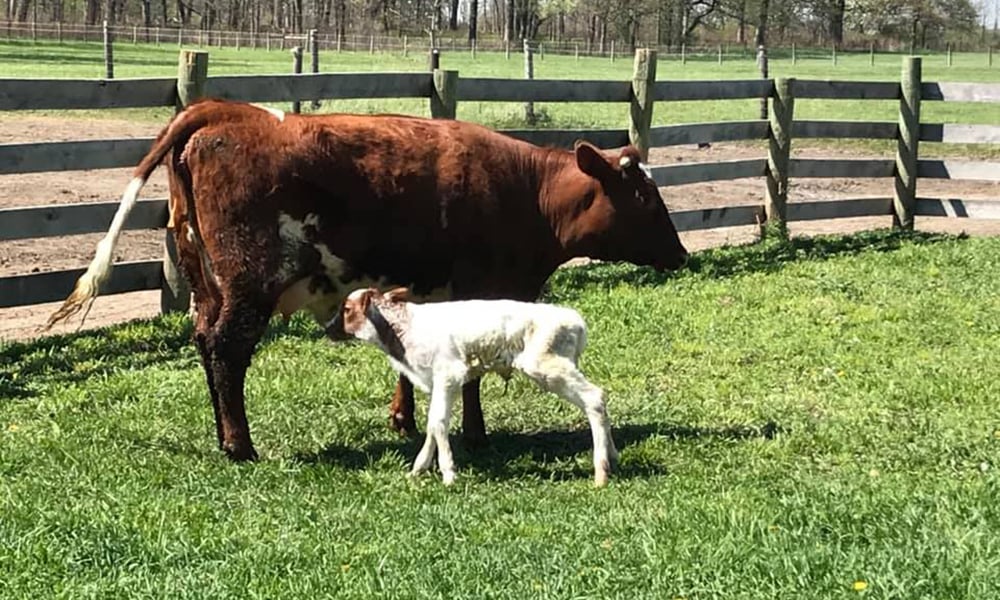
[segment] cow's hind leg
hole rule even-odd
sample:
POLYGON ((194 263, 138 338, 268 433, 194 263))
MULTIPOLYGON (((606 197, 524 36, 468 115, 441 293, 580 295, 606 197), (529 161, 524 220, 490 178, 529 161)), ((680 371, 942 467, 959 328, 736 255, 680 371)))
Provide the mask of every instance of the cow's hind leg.
POLYGON ((481 448, 488 444, 485 428, 485 424, 480 401, 480 379, 475 379, 463 385, 462 390, 463 405, 462 424, 464 445, 469 448, 481 448))
POLYGON ((219 316, 214 325, 205 333, 204 344, 208 357, 208 367, 218 400, 216 404, 222 448, 232 459, 240 461, 255 459, 257 455, 253 447, 246 415, 244 389, 246 372, 256 345, 265 331, 272 310, 264 299, 250 295, 227 295, 224 299, 219 316))
POLYGON ((211 354, 208 348, 208 335, 218 317, 218 308, 214 303, 204 302, 199 302, 196 294, 196 315, 194 335, 194 341, 201 357, 206 376, 206 380, 213 408, 218 447, 223 450, 223 434, 218 393, 215 385, 211 354))
POLYGON ((400 374, 390 407, 390 427, 397 431, 401 436, 410 437, 416 435, 417 431, 414 415, 415 405, 413 384, 404 376, 400 374))

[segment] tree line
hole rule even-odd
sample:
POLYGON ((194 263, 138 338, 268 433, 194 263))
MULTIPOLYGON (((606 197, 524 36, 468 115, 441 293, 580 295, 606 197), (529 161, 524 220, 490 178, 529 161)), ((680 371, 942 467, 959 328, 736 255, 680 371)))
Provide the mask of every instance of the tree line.
POLYGON ((522 39, 581 40, 602 51, 613 41, 631 49, 641 45, 675 47, 717 43, 831 45, 840 47, 873 43, 888 50, 903 47, 940 48, 949 43, 980 47, 998 42, 996 6, 1000 0, 716 0, 629 0, 618 4, 602 0, 5 0, 7 20, 95 24, 106 19, 111 24, 234 30, 250 32, 302 32, 308 28, 338 35, 431 35, 449 30, 472 41, 485 37, 515 41, 522 39))

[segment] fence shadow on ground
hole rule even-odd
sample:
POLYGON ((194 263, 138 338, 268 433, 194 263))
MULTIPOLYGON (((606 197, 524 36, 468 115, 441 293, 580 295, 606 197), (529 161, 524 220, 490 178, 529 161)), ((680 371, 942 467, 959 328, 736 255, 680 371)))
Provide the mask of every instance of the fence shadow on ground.
MULTIPOLYGON (((553 431, 521 432, 497 431, 490 434, 490 443, 487 447, 471 450, 464 448, 459 433, 452 431, 451 442, 458 468, 471 467, 489 479, 503 479, 534 477, 546 480, 586 479, 593 476, 590 458, 592 439, 589 428, 570 431, 553 431)), ((719 427, 694 427, 667 423, 629 424, 613 428, 612 435, 623 459, 613 477, 620 479, 641 478, 668 472, 665 466, 630 454, 629 449, 651 438, 660 437, 675 441, 702 439, 727 440, 772 439, 784 430, 772 420, 759 425, 739 425, 719 427)), ((300 453, 293 458, 299 463, 316 465, 333 465, 353 470, 363 470, 391 453, 403 456, 409 468, 423 442, 423 433, 416 438, 373 442, 360 447, 331 444, 316 453, 300 453)))
POLYGON ((729 246, 705 250, 692 255, 684 269, 674 272, 658 272, 651 268, 619 263, 598 263, 560 270, 550 280, 542 297, 551 300, 571 299, 585 286, 603 286, 608 288, 621 284, 640 286, 657 286, 675 278, 690 275, 714 279, 761 272, 769 273, 778 271, 788 264, 805 260, 824 260, 870 252, 890 252, 898 249, 905 243, 923 245, 963 239, 968 236, 883 229, 842 236, 795 237, 787 240, 770 240, 738 246, 729 246))

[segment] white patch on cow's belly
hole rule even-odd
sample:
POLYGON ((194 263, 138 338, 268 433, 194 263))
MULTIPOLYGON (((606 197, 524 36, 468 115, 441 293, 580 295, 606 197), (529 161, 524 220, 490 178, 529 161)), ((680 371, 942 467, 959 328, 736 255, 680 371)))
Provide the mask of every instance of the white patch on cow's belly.
MULTIPOLYGON (((335 289, 331 291, 310 290, 313 279, 318 273, 309 275, 294 282, 279 297, 275 311, 287 318, 300 310, 309 311, 319 322, 324 323, 331 319, 347 295, 358 288, 374 288, 384 291, 397 287, 413 285, 394 282, 385 277, 375 279, 364 277, 344 281, 342 278, 348 267, 345 261, 332 253, 328 246, 309 239, 305 232, 307 227, 319 228, 319 216, 311 212, 301 222, 285 213, 278 213, 279 235, 282 241, 282 253, 283 261, 279 271, 279 280, 288 281, 299 268, 296 262, 302 246, 310 246, 318 252, 322 271, 335 289)), ((411 294, 413 302, 425 302, 449 300, 452 296, 452 288, 449 284, 422 295, 411 294)))

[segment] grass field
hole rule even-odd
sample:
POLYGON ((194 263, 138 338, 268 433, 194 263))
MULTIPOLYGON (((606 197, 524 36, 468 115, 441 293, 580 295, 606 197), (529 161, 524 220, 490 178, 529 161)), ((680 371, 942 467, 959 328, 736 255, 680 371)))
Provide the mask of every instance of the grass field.
MULTIPOLYGON (((0 72, 5 77, 102 77, 104 73, 102 49, 100 43, 32 44, 26 41, 0 42, 0 72)), ((799 78, 898 81, 902 58, 899 54, 878 55, 875 67, 870 66, 868 53, 842 53, 834 67, 829 58, 802 53, 794 66, 789 58, 771 60, 770 75, 799 78)), ((755 119, 759 113, 758 100, 660 103, 654 113, 654 124, 755 119)), ((538 104, 542 127, 628 127, 628 109, 626 105, 577 103, 571 104, 538 104)), ((612 62, 608 59, 549 55, 535 61, 535 77, 625 80, 631 77, 632 61, 629 55, 612 62)), ((155 45, 122 43, 115 45, 116 77, 176 76, 177 45, 155 45)), ((292 67, 288 51, 256 49, 209 48, 210 58, 209 74, 289 73, 292 67)), ((753 58, 734 58, 718 65, 714 56, 691 57, 684 65, 674 57, 659 60, 658 79, 742 79, 759 77, 753 58)), ((897 101, 842 101, 800 100, 795 103, 796 118, 894 121, 899 118, 897 101)), ((401 54, 332 52, 321 52, 320 65, 323 72, 374 71, 425 71, 427 54, 417 51, 404 58, 401 54)), ((924 81, 1000 82, 1000 65, 988 69, 985 54, 956 54, 951 68, 942 54, 924 57, 924 81)), ((442 52, 442 68, 455 69, 466 76, 523 78, 523 62, 518 55, 506 60, 502 54, 480 53, 474 61, 467 51, 442 52)), ((1000 124, 1000 109, 991 104, 926 102, 922 109, 923 122, 1000 124)), ((458 118, 500 127, 523 127, 523 106, 511 103, 459 102, 458 118)), ((428 102, 422 99, 325 101, 322 111, 392 112, 428 114, 428 102)), ((87 118, 123 116, 134 119, 165 121, 172 112, 166 108, 156 109, 58 112, 87 118)), ((965 147, 945 153, 1000 157, 1000 151, 993 147, 965 147)), ((894 144, 847 142, 868 150, 894 152, 894 144)), ((931 154, 942 152, 928 143, 927 149, 931 154)))
POLYGON ((170 317, 66 337, 0 347, 0 597, 301 598, 339 597, 656 598, 988 598, 1000 596, 1000 417, 998 412, 1000 239, 964 239, 877 233, 704 251, 686 271, 667 278, 634 266, 602 265, 562 270, 554 278, 545 299, 579 308, 591 325, 591 343, 581 366, 606 392, 622 463, 608 490, 593 490, 590 481, 589 436, 583 416, 520 379, 487 379, 483 402, 493 446, 472 454, 457 448, 459 482, 446 490, 435 475, 412 483, 403 477, 419 441, 401 441, 386 429, 386 405, 394 380, 385 359, 366 346, 328 344, 305 320, 274 327, 256 357, 248 381, 250 418, 262 460, 252 465, 231 465, 216 451, 206 388, 185 318, 170 317))

